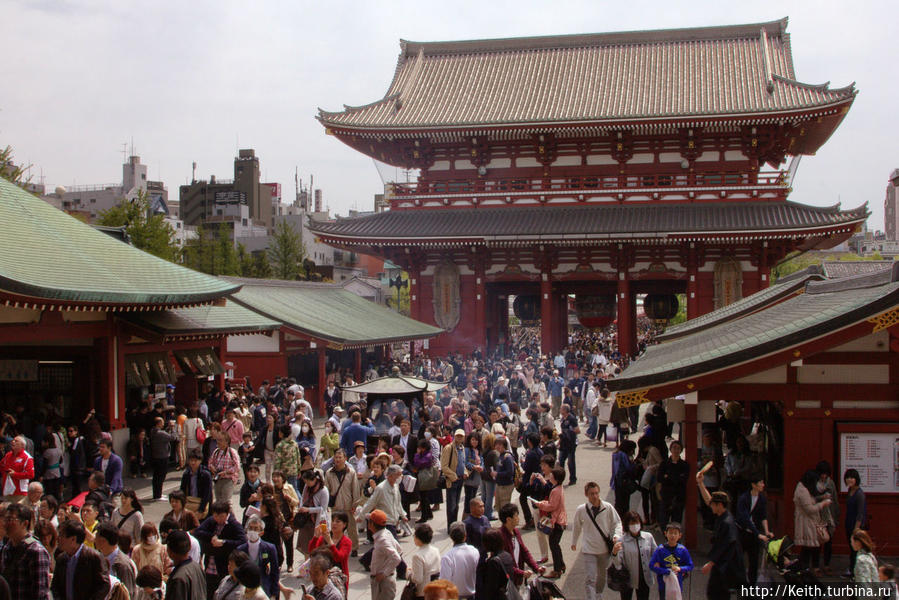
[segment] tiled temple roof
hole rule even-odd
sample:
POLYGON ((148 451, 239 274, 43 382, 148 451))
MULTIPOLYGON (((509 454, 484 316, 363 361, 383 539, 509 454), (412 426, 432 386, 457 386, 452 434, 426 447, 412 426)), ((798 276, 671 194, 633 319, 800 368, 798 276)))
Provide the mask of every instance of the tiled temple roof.
POLYGON ((766 23, 699 28, 446 42, 401 42, 401 51, 392 83, 383 99, 337 112, 320 111, 319 118, 325 126, 357 129, 439 128, 505 124, 589 123, 631 119, 656 119, 738 115, 762 115, 831 106, 850 101, 856 93, 853 85, 831 90, 827 84, 813 85, 796 82, 786 19, 766 23))
POLYGON ((860 222, 869 215, 866 205, 845 212, 837 207, 821 208, 790 202, 734 202, 728 203, 593 205, 574 207, 506 207, 462 209, 394 210, 351 219, 340 219, 330 222, 314 222, 309 226, 316 234, 332 239, 345 239, 360 243, 372 241, 438 241, 442 239, 496 240, 526 236, 547 240, 556 238, 593 240, 648 237, 655 238, 681 238, 722 233, 760 232, 810 230, 860 222))

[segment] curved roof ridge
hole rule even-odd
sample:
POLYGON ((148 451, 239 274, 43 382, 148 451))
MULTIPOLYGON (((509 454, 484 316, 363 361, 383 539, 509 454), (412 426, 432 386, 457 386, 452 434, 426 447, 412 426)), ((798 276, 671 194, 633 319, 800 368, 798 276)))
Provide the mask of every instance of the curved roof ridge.
POLYGON ((420 42, 401 39, 401 58, 410 58, 422 50, 427 55, 458 54, 492 52, 507 50, 532 50, 577 47, 630 45, 651 42, 689 42, 749 38, 758 38, 760 30, 778 38, 785 33, 788 22, 788 16, 777 20, 759 23, 663 29, 553 35, 521 37, 473 39, 469 40, 420 42))
POLYGON ((343 105, 344 109, 343 111, 328 111, 318 107, 319 114, 318 118, 320 119, 333 116, 339 116, 373 107, 386 102, 394 101, 399 98, 400 94, 398 92, 385 97, 363 105, 343 105))
POLYGON ((858 93, 855 89, 855 81, 849 84, 838 88, 830 88, 830 81, 819 84, 813 84, 802 82, 775 73, 771 75, 774 80, 790 85, 821 92, 826 92, 837 95, 844 95, 858 93))

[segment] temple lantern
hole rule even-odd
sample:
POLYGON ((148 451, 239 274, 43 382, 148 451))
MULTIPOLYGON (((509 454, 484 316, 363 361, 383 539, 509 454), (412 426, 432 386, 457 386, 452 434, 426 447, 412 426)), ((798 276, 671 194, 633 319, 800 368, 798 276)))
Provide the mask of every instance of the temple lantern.
POLYGON ((513 304, 513 310, 515 315, 522 323, 535 322, 540 320, 540 300, 538 295, 519 295, 515 297, 513 304))
POLYGON ((575 308, 578 320, 585 328, 596 329, 608 326, 614 321, 617 315, 616 310, 616 295, 595 295, 593 296, 577 296, 575 304, 575 308))
POLYGON ((643 303, 644 311, 647 317, 656 321, 666 322, 674 317, 678 312, 679 308, 679 304, 677 296, 673 294, 648 294, 644 299, 643 303))

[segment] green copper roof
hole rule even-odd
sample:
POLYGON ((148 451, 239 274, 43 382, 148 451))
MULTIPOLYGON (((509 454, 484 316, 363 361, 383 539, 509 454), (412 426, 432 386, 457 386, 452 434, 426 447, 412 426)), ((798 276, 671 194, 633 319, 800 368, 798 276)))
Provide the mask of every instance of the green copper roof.
POLYGON ((668 341, 698 331, 711 327, 722 322, 736 318, 761 309, 773 303, 781 300, 801 290, 809 280, 822 278, 816 274, 807 274, 801 278, 792 278, 788 281, 782 282, 780 281, 749 296, 736 301, 726 306, 682 323, 666 329, 663 334, 656 337, 659 342, 668 341))
POLYGON ((432 337, 444 332, 442 329, 408 318, 345 290, 338 285, 278 281, 228 278, 228 280, 242 285, 241 290, 232 296, 239 303, 290 328, 309 335, 314 338, 343 345, 363 345, 432 337))
POLYGON ((899 264, 894 268, 872 274, 833 280, 806 282, 804 293, 745 316, 724 321, 718 324, 648 348, 640 358, 633 362, 617 377, 606 382, 611 391, 624 391, 659 386, 694 377, 754 360, 834 332, 899 305, 899 264))
POLYGON ((192 304, 206 302, 223 296, 238 289, 235 284, 188 269, 156 257, 116 240, 52 206, 8 181, 0 177, 0 291, 41 300, 81 303, 124 304, 192 304))
POLYGON ((170 336, 188 335, 250 333, 271 331, 280 328, 280 323, 259 314, 236 303, 230 301, 224 306, 201 306, 155 311, 131 312, 124 315, 127 320, 147 329, 170 336))

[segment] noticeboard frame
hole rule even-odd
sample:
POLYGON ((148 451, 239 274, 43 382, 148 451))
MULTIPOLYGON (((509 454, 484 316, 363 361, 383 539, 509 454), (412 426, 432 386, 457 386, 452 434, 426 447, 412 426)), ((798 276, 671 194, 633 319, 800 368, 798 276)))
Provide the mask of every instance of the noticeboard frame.
MULTIPOLYGON (((846 422, 836 422, 836 442, 835 446, 837 463, 837 469, 834 473, 836 481, 838 492, 843 497, 847 493, 843 490, 842 475, 847 467, 843 463, 843 434, 867 434, 871 433, 884 434, 894 434, 899 438, 899 423, 846 422)), ((870 491, 865 486, 863 481, 861 486, 866 496, 885 497, 893 498, 899 495, 899 489, 894 492, 870 491)))

